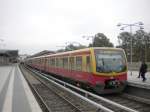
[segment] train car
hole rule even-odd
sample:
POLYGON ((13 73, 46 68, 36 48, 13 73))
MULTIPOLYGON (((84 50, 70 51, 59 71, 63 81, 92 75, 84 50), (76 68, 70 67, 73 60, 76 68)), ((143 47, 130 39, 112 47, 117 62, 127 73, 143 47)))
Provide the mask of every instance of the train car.
POLYGON ((123 49, 117 48, 96 47, 92 47, 94 48, 87 48, 79 50, 71 51, 67 52, 59 53, 43 56, 38 57, 30 58, 26 60, 26 63, 34 68, 41 70, 46 72, 55 74, 57 76, 63 77, 67 79, 69 79, 75 82, 76 84, 81 85, 85 85, 90 88, 91 88, 98 93, 102 94, 111 93, 115 93, 123 91, 126 85, 127 75, 127 62, 125 54, 123 49))

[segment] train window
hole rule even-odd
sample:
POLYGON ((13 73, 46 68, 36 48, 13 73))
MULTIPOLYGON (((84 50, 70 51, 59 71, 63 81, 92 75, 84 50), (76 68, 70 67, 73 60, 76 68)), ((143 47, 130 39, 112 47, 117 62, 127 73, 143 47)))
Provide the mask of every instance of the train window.
POLYGON ((62 68, 63 68, 63 58, 60 58, 59 61, 59 67, 62 68))
POLYGON ((45 58, 43 58, 42 63, 44 65, 46 61, 45 58))
POLYGON ((43 65, 44 61, 45 60, 41 58, 40 61, 41 59, 41 65, 43 65))
POLYGON ((75 64, 74 57, 70 57, 69 60, 70 65, 68 66, 70 66, 70 70, 75 70, 75 64))
POLYGON ((41 59, 39 59, 39 63, 41 64, 41 59))
POLYGON ((39 64, 41 64, 41 59, 37 59, 39 60, 39 64))
POLYGON ((38 60, 36 58, 34 61, 35 64, 38 64, 38 60))
POLYGON ((91 63, 90 56, 86 56, 86 70, 87 72, 91 72, 91 63))
POLYGON ((51 59, 49 57, 48 61, 48 65, 51 66, 51 59))
POLYGON ((51 58, 49 58, 49 65, 51 68, 51 58))
POLYGON ((109 52, 111 53, 106 53, 96 54, 96 71, 99 72, 109 73, 110 72, 122 72, 126 70, 126 67, 124 63, 125 63, 125 59, 123 55, 123 53, 119 52, 109 52))
POLYGON ((48 58, 46 58, 46 65, 48 68, 48 58))
POLYGON ((50 61, 50 65, 51 67, 55 67, 55 58, 51 58, 50 61))
POLYGON ((66 57, 64 58, 63 59, 63 67, 66 69, 68 69, 68 58, 66 57))
POLYGON ((44 66, 47 66, 47 58, 45 58, 45 61, 44 66))
POLYGON ((40 64, 40 59, 37 59, 37 64, 40 64))
POLYGON ((55 67, 55 58, 52 58, 51 63, 52 66, 55 67))
POLYGON ((76 70, 78 71, 82 71, 82 57, 80 56, 81 57, 76 57, 76 70))
POLYGON ((37 59, 38 64, 42 63, 40 61, 40 59, 37 59))
POLYGON ((45 61, 43 57, 43 60, 41 57, 41 62, 42 66, 44 62, 45 61))
POLYGON ((34 64, 38 64, 36 59, 34 60, 33 61, 34 64))
POLYGON ((56 67, 59 67, 59 58, 56 58, 56 67))

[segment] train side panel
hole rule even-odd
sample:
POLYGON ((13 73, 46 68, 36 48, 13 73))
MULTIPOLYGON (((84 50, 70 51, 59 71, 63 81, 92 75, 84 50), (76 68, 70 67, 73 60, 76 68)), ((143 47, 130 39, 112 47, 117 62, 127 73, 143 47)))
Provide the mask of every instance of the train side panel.
POLYGON ((32 63, 30 63, 31 66, 35 68, 46 72, 53 73, 59 76, 68 78, 73 80, 76 82, 87 84, 87 86, 91 87, 97 92, 101 94, 106 93, 121 92, 124 88, 126 85, 127 75, 127 71, 119 73, 112 72, 108 73, 97 73, 96 70, 96 60, 94 50, 90 48, 90 49, 85 50, 76 52, 72 52, 66 53, 59 55, 52 55, 35 59, 32 60, 32 63), (115 83, 115 87, 114 85, 115 83))

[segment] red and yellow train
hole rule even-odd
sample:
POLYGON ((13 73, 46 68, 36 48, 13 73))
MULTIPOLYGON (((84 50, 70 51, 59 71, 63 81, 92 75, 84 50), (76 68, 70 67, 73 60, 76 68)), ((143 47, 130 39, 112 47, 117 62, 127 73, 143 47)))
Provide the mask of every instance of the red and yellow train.
POLYGON ((92 47, 94 48, 87 48, 79 50, 65 52, 36 57, 26 59, 25 63, 30 66, 37 69, 50 73, 52 73, 56 75, 72 81, 79 85, 86 85, 86 86, 91 88, 97 92, 101 94, 122 92, 126 85, 127 75, 127 62, 125 54, 123 50, 124 49, 116 48, 92 47))

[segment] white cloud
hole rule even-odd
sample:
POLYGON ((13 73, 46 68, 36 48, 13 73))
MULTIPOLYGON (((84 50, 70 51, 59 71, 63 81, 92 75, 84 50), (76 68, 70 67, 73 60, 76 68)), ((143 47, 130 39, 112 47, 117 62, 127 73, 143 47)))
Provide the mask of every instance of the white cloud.
MULTIPOLYGON (((10 49, 19 49, 21 53, 32 53, 32 54, 45 49, 53 50, 60 49, 55 46, 61 46, 65 45, 65 42, 70 41, 76 41, 86 45, 90 42, 82 38, 83 35, 94 35, 99 32, 104 33, 116 46, 117 42, 117 36, 120 31, 115 25, 120 22, 126 23, 130 23, 139 21, 143 21, 145 24, 145 28, 148 32, 150 28, 150 20, 149 22, 150 17, 148 12, 150 9, 149 4, 149 0, 125 0, 127 1, 121 0, 63 0, 12 0, 2 0, 0 3, 0 14, 3 18, 0 18, 0 30, 1 36, 0 38, 4 38, 6 44, 5 48, 10 49)), ((133 29, 137 31, 137 28, 133 29)))

